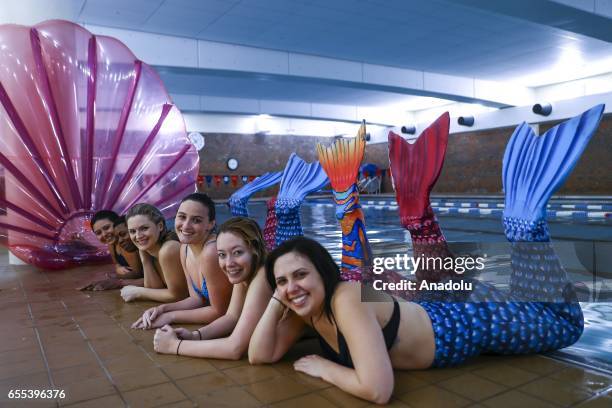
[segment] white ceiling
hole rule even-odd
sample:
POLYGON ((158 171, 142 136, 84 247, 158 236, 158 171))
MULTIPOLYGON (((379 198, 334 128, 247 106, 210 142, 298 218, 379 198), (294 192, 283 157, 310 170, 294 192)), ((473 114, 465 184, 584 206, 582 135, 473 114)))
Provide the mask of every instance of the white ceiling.
MULTIPOLYGON (((515 0, 511 1, 469 0, 62 0, 22 0, 5 4, 0 12, 0 22, 31 24, 50 18, 62 18, 84 24, 233 44, 370 64, 432 73, 532 87, 612 71, 612 0, 515 0)), ((171 93, 223 97, 280 100, 338 104, 359 104, 364 106, 413 105, 422 100, 412 95, 441 96, 464 101, 461 96, 454 98, 452 92, 430 93, 384 87, 356 87, 348 83, 270 75, 258 78, 245 70, 167 70, 166 63, 152 63, 160 66, 161 75, 171 93)), ((150 42, 147 47, 155 48, 157 44, 150 42)))

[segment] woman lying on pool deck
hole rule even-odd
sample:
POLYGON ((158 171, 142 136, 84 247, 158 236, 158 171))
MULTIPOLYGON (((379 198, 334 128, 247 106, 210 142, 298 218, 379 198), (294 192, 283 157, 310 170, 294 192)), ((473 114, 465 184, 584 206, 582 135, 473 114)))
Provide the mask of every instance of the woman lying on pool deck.
MULTIPOLYGON (((448 293, 446 298, 401 303, 389 296, 388 302, 361 302, 362 284, 358 282, 341 282, 339 268, 325 249, 315 241, 305 238, 297 238, 282 244, 269 254, 266 264, 266 277, 275 292, 254 332, 249 345, 249 361, 254 364, 277 362, 301 335, 307 325, 317 330, 324 356, 310 355, 295 361, 295 369, 333 384, 353 395, 378 403, 387 403, 393 391, 393 369, 418 369, 456 365, 482 353, 497 354, 528 354, 555 350, 571 345, 579 339, 584 327, 583 315, 572 288, 550 244, 545 218, 547 201, 566 178, 599 123, 603 108, 599 106, 536 137, 526 123, 518 127, 510 141, 503 162, 503 183, 506 196, 503 222, 506 236, 511 243, 512 275, 510 280, 511 294, 505 297, 490 285, 477 281, 476 289, 463 299, 462 294, 448 293)), ((435 220, 430 210, 429 193, 433 184, 423 186, 422 179, 435 180, 443 162, 439 160, 420 170, 433 174, 427 178, 413 173, 409 179, 400 168, 392 168, 401 214, 407 215, 401 222, 408 228, 431 228, 435 220), (421 202, 407 202, 401 194, 420 194, 421 202), (402 205, 412 205, 408 210, 402 205)), ((398 139, 400 149, 421 149, 440 152, 438 134, 426 133, 427 140, 418 140, 414 146, 398 139)), ((440 281, 457 278, 434 271, 433 280, 440 281)), ((427 279, 428 270, 421 270, 418 279, 427 279)), ((430 238, 441 235, 437 230, 430 238)), ((434 239, 433 244, 445 243, 434 239)))
POLYGON ((92 229, 95 235, 101 243, 107 245, 116 271, 106 279, 94 282, 80 288, 80 290, 91 290, 95 291, 102 290, 117 289, 130 284, 138 286, 142 285, 142 280, 143 272, 138 250, 131 241, 127 229, 126 221, 124 216, 118 216, 114 211, 106 210, 102 210, 95 213, 91 220, 92 229))
POLYGON ((121 295, 126 302, 144 299, 167 303, 185 299, 188 295, 187 284, 180 260, 180 244, 175 233, 167 230, 163 214, 155 207, 149 204, 141 203, 135 205, 129 209, 126 215, 128 230, 131 239, 139 251, 144 273, 144 287, 129 285, 122 288, 121 295))
POLYGON ((254 220, 243 217, 232 217, 220 226, 217 238, 217 249, 219 266, 233 286, 230 303, 226 313, 206 326, 192 332, 182 328, 174 329, 167 324, 156 331, 154 338, 154 348, 158 353, 182 355, 196 357, 227 359, 239 359, 246 353, 250 337, 266 307, 272 292, 266 280, 263 265, 266 256, 265 243, 260 228, 254 220))
POLYGON ((215 230, 215 204, 205 193, 193 193, 182 199, 175 218, 175 229, 181 244, 180 254, 181 262, 187 282, 190 296, 183 300, 150 308, 133 324, 132 328, 148 329, 161 327, 167 324, 176 323, 190 323, 207 324, 225 314, 230 300, 232 286, 219 267, 216 242, 217 238, 215 230))

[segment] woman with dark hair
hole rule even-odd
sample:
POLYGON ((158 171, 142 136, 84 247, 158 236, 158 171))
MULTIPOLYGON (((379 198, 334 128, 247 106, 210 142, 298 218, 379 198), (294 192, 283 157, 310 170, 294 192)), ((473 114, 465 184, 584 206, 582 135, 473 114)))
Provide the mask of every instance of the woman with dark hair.
POLYGON ((182 355, 194 357, 226 359, 240 359, 248 349, 250 338, 269 301, 272 292, 266 280, 263 266, 266 256, 265 243, 260 228, 254 220, 243 217, 232 217, 220 226, 217 238, 217 252, 219 266, 233 286, 230 303, 226 313, 209 324, 193 332, 182 328, 174 329, 167 325, 156 331, 154 339, 154 348, 158 353, 182 355))
POLYGON ((178 323, 188 323, 207 324, 226 313, 233 287, 220 269, 217 257, 217 237, 215 229, 215 205, 208 195, 201 193, 194 193, 183 198, 175 216, 175 229, 181 244, 180 254, 181 262, 188 285, 190 297, 177 302, 160 305, 149 309, 133 324, 131 328, 149 329, 162 327, 167 324, 178 323))
POLYGON ((188 297, 188 291, 180 259, 180 244, 175 233, 167 230, 163 214, 154 206, 144 203, 134 205, 129 209, 126 215, 128 230, 131 239, 139 251, 144 273, 144 287, 129 285, 122 288, 121 295, 126 302, 137 300, 151 300, 166 303, 177 301, 188 297))
MULTIPOLYGON (((249 361, 254 364, 276 362, 283 356, 308 325, 317 331, 324 356, 313 355, 300 358, 294 365, 295 369, 333 384, 350 394, 378 403, 386 403, 390 399, 394 384, 393 369, 419 369, 457 365, 481 353, 509 355, 548 352, 569 346, 580 338, 584 327, 582 311, 570 282, 552 247, 545 217, 547 201, 567 177, 596 128, 603 112, 603 106, 599 105, 537 137, 525 122, 516 129, 505 152, 502 173, 505 196, 503 224, 506 237, 510 241, 511 271, 508 295, 484 282, 467 278, 475 286, 469 291, 426 292, 414 301, 401 303, 389 295, 379 292, 387 302, 361 302, 362 290, 367 295, 374 289, 359 282, 340 281, 340 270, 326 250, 314 240, 297 238, 282 244, 269 254, 266 264, 266 278, 275 292, 253 334, 249 346, 249 361)), ((447 248, 430 206, 429 193, 440 171, 449 127, 444 132, 430 132, 412 146, 396 137, 389 157, 409 157, 411 166, 396 166, 392 172, 403 222, 414 233, 412 237, 423 248, 414 251, 427 251, 430 257, 448 256, 447 248), (419 167, 427 168, 431 177, 423 185, 423 178, 415 176, 419 167), (413 149, 432 153, 433 159, 421 154, 415 159, 413 149), (420 198, 413 195, 422 186, 420 198), (403 170, 413 171, 409 178, 403 170)), ((426 268, 415 271, 417 280, 437 282, 454 280, 458 272, 426 268)), ((441 120, 448 126, 448 114, 441 120)))
POLYGON ((124 216, 118 216, 114 211, 108 210, 102 210, 95 213, 90 222, 92 230, 100 242, 107 245, 115 270, 114 274, 106 274, 107 278, 102 280, 96 281, 80 288, 80 290, 91 290, 95 291, 115 289, 121 288, 129 284, 138 285, 142 284, 142 280, 136 280, 142 278, 142 265, 138 254, 138 250, 131 241, 127 230, 126 221, 124 216))

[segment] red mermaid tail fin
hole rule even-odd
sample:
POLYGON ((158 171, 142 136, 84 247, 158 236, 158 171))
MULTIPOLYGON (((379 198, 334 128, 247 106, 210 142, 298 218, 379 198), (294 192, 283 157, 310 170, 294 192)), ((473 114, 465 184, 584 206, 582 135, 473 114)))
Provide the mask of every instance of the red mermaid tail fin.
POLYGON ((429 204, 429 195, 439 176, 443 165, 447 145, 450 119, 448 111, 442 115, 426 129, 421 134, 415 142, 411 144, 393 132, 389 132, 389 156, 392 178, 396 192, 397 201, 400 208, 400 219, 403 226, 409 229, 422 223, 422 218, 426 215, 429 204))
MULTIPOLYGON (((441 258, 452 257, 451 253, 430 204, 430 193, 440 174, 444 161, 448 139, 450 119, 448 111, 442 115, 426 129, 421 134, 413 145, 391 131, 389 135, 389 151, 390 167, 397 200, 399 207, 401 224, 410 231, 413 244, 413 252, 415 257, 422 256, 429 258, 441 258)), ((426 269, 422 268, 415 272, 417 280, 438 281, 446 277, 456 276, 454 271, 442 269, 426 269)))

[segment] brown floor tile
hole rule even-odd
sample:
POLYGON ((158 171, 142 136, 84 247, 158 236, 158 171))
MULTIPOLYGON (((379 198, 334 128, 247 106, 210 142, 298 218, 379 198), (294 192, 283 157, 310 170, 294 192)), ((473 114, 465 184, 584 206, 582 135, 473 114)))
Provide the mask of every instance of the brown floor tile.
POLYGON ((426 387, 413 390, 399 397, 400 400, 406 403, 411 407, 416 408, 426 408, 435 407, 454 408, 465 407, 471 404, 472 402, 465 398, 439 387, 431 385, 426 387))
POLYGON ((550 378, 543 378, 520 387, 519 390, 542 399, 561 405, 570 405, 585 400, 591 396, 591 393, 569 385, 567 383, 549 379, 550 378))
POLYGON ((45 350, 48 365, 51 370, 57 370, 62 368, 71 367, 84 364, 96 364, 97 362, 94 354, 89 349, 65 353, 50 353, 45 350))
POLYGON ((286 400, 270 405, 271 407, 280 408, 309 408, 313 407, 322 408, 333 408, 337 407, 337 406, 321 396, 316 394, 309 394, 297 397, 286 400))
POLYGON ((244 408, 254 408, 262 406, 260 402, 241 387, 231 387, 214 391, 194 397, 194 401, 201 407, 233 408, 237 407, 244 408))
POLYGON ((288 378, 290 378, 301 384, 308 386, 315 390, 320 390, 332 387, 332 385, 319 378, 316 378, 299 372, 295 372, 289 375, 284 375, 288 378))
POLYGON ((168 382, 169 378, 158 368, 151 368, 144 370, 136 370, 126 371, 120 374, 115 375, 111 375, 114 383, 121 392, 124 392, 157 384, 168 382))
POLYGON ((216 370, 209 362, 203 359, 198 359, 194 358, 162 366, 163 371, 171 378, 175 380, 212 372, 216 370))
POLYGON ((431 368, 433 369, 411 371, 411 374, 415 377, 419 379, 432 384, 458 376, 466 373, 466 371, 459 368, 431 368))
MULTIPOLYGON (((409 408, 410 406, 404 402, 398 399, 392 398, 385 406, 385 408, 409 408)), ((380 407, 380 405, 378 404, 372 404, 374 403, 364 406, 367 408, 371 408, 380 407)))
POLYGON ((472 370, 472 373, 481 377, 502 385, 509 387, 515 387, 519 385, 527 383, 539 377, 537 374, 509 365, 503 365, 493 365, 488 367, 472 370))
POLYGON ((482 402, 483 405, 490 408, 554 408, 556 405, 515 390, 512 390, 482 402))
POLYGON ((585 370, 577 367, 571 367, 555 373, 549 377, 552 379, 564 382, 571 384, 576 387, 581 388, 587 391, 596 392, 604 389, 612 385, 612 377, 585 370))
POLYGON ((416 377, 412 371, 395 371, 394 380, 395 382, 393 395, 400 395, 404 394, 409 391, 429 385, 429 383, 423 380, 416 377))
POLYGON ((287 377, 281 377, 273 379, 259 382, 244 387, 247 391, 261 402, 267 404, 298 396, 312 391, 314 389, 304 384, 301 384, 287 377))
POLYGON ((236 383, 230 378, 222 372, 215 372, 183 379, 176 381, 177 386, 188 396, 193 397, 223 389, 230 387, 236 386, 236 383))
POLYGON ((110 360, 136 354, 141 354, 144 352, 137 345, 126 342, 128 341, 123 341, 101 347, 94 347, 95 352, 99 357, 102 361, 110 360))
POLYGON ((272 379, 281 376, 280 372, 271 366, 267 365, 254 366, 250 365, 249 366, 232 368, 222 371, 231 378, 238 384, 243 385, 265 380, 272 379))
POLYGON ((172 402, 178 402, 188 398, 172 383, 163 383, 144 388, 142 388, 132 391, 124 392, 123 397, 130 406, 131 407, 155 407, 161 405, 168 404, 172 402))
POLYGON ((40 346, 29 346, 27 347, 8 351, 0 352, 0 366, 12 364, 17 364, 25 362, 30 360, 34 358, 40 358, 41 355, 40 346))
MULTIPOLYGON (((49 389, 50 385, 46 371, 7 379, 0 381, 0 406, 4 407, 9 403, 15 403, 16 400, 7 398, 10 390, 35 389, 40 390, 49 389)), ((23 406, 23 399, 21 403, 23 406)))
POLYGON ((249 364, 248 359, 245 357, 239 360, 226 360, 212 359, 208 359, 208 360, 214 367, 218 369, 223 370, 236 367, 244 366, 248 366, 249 364))
POLYGON ((28 400, 20 399, 8 399, 4 400, 0 396, 0 405, 3 408, 25 408, 23 407, 32 408, 57 408, 57 402, 52 399, 26 399, 28 400))
POLYGON ((612 406, 612 397, 603 395, 588 400, 581 403, 576 406, 578 408, 608 408, 612 406))
POLYGON ((0 352, 26 348, 34 348, 39 346, 34 330, 29 329, 30 334, 26 336, 15 337, 11 337, 3 338, 3 340, 0 344, 0 352))
POLYGON ((123 393, 124 398, 131 407, 153 407, 181 401, 187 398, 173 383, 164 383, 123 393))
POLYGON ((557 371, 559 371, 572 366, 543 356, 533 355, 530 356, 525 356, 507 357, 507 364, 509 364, 527 371, 533 372, 540 375, 547 375, 557 371))
POLYGON ((184 400, 182 401, 176 402, 164 405, 163 404, 163 408, 191 408, 199 406, 195 403, 189 400, 184 400))
POLYGON ((125 406, 123 400, 117 395, 110 395, 105 397, 104 397, 77 403, 69 405, 70 408, 107 408, 112 407, 112 408, 125 406))
POLYGON ((356 407, 363 407, 369 404, 369 402, 358 398, 347 393, 334 386, 331 387, 316 393, 337 406, 345 408, 356 407))
POLYGON ((54 370, 51 373, 54 384, 58 387, 90 379, 105 377, 105 373, 104 372, 97 362, 96 362, 54 370))
POLYGON ((109 395, 116 395, 116 390, 106 378, 96 378, 73 383, 60 387, 65 391, 66 398, 59 400, 60 405, 66 405, 74 403, 98 398, 109 395))
POLYGON ((480 401, 502 392, 506 390, 506 387, 469 373, 467 373, 438 383, 437 385, 445 388, 457 394, 474 401, 480 401))
POLYGON ((140 354, 130 355, 110 360, 107 360, 103 363, 112 376, 118 375, 127 371, 137 370, 144 371, 156 368, 156 363, 143 353, 140 354))
POLYGON ((21 376, 32 373, 46 371, 45 365, 40 355, 36 356, 32 356, 31 360, 26 360, 15 363, 11 363, 0 366, 0 380, 21 376))

